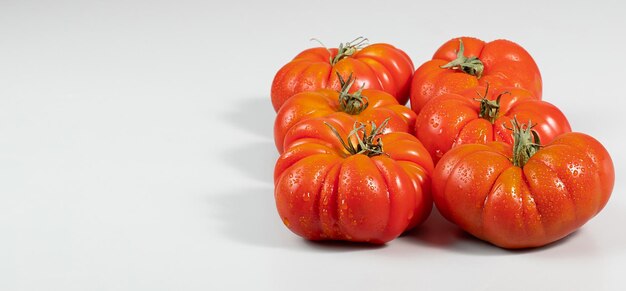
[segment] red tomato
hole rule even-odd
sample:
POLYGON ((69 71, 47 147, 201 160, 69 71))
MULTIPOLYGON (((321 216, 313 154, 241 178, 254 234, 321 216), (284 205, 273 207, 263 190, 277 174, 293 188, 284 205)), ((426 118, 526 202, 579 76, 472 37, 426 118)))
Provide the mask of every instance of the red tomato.
POLYGON ((541 99, 542 91, 542 84, 540 72, 535 62, 528 52, 516 43, 506 40, 497 40, 487 43, 475 38, 463 37, 450 40, 440 47, 434 55, 433 59, 420 66, 415 72, 411 87, 411 108, 418 113, 429 100, 446 92, 458 93, 477 86, 489 84, 495 87, 513 87, 527 89, 537 97, 541 99))
POLYGON ((598 213, 607 203, 614 185, 614 170, 612 161, 606 149, 595 139, 582 133, 564 133, 544 147, 537 146, 537 137, 529 129, 514 125, 515 144, 507 151, 502 151, 505 144, 497 142, 486 144, 471 144, 458 146, 446 153, 437 165, 433 175, 433 196, 435 204, 443 216, 474 236, 504 248, 521 248, 542 246, 560 239, 575 231, 598 213))
POLYGON ((567 119, 559 109, 550 103, 540 100, 527 90, 513 87, 494 89, 480 86, 458 94, 448 93, 434 98, 424 106, 416 120, 416 135, 430 153, 435 163, 448 151, 455 146, 462 144, 479 143, 483 144, 493 141, 501 141, 511 144, 513 143, 511 132, 508 128, 511 120, 515 117, 525 124, 529 119, 537 123, 534 128, 543 143, 549 143, 558 135, 571 131, 570 125, 567 119))
POLYGON ((341 240, 382 244, 395 238, 408 229, 424 221, 433 206, 430 196, 430 174, 433 168, 432 160, 419 141, 409 133, 394 133, 380 134, 384 125, 378 128, 371 126, 371 133, 367 133, 364 125, 355 128, 343 126, 342 122, 309 119, 308 130, 297 131, 303 135, 291 142, 277 162, 274 173, 276 205, 280 216, 286 226, 295 233, 310 240, 341 240), (348 137, 346 142, 336 136, 348 137), (328 126, 335 128, 335 134, 328 126))
POLYGON ((408 108, 399 104, 393 96, 382 91, 371 89, 359 90, 354 93, 348 93, 349 88, 351 88, 353 79, 350 77, 345 81, 339 76, 342 87, 341 92, 328 89, 321 89, 299 93, 286 101, 279 111, 275 120, 274 131, 275 144, 279 152, 283 153, 283 145, 285 137, 290 129, 299 122, 312 118, 336 119, 340 116, 346 117, 347 127, 351 126, 356 122, 368 123, 373 122, 378 124, 382 123, 385 119, 389 119, 384 132, 408 132, 413 134, 416 114, 408 108))
POLYGON ((297 93, 316 90, 323 88, 337 90, 341 88, 340 81, 336 78, 337 73, 346 76, 352 73, 358 82, 352 88, 351 92, 356 91, 362 85, 367 89, 376 89, 384 91, 395 97, 400 104, 405 104, 409 97, 409 88, 414 68, 411 60, 407 54, 391 45, 383 43, 367 45, 367 39, 361 37, 338 47, 328 49, 323 47, 311 48, 302 52, 278 71, 273 81, 271 91, 271 98, 275 111, 278 111, 284 102, 297 93))

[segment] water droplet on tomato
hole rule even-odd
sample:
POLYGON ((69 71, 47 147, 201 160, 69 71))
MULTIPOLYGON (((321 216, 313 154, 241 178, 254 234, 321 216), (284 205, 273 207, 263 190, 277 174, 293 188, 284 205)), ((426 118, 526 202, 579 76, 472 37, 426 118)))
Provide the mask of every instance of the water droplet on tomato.
POLYGON ((571 174, 576 177, 577 176, 582 173, 583 169, 583 168, 581 165, 577 164, 568 164, 568 169, 569 169, 571 174))
POLYGON ((439 149, 438 148, 435 152, 435 156, 439 158, 440 158, 442 157, 444 153, 439 149))

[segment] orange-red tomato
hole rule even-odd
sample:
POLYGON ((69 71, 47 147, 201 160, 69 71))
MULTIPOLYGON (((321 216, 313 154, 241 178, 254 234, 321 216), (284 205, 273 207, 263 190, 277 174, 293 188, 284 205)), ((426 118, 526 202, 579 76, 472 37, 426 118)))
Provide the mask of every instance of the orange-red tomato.
POLYGON ((462 145, 454 148, 444 155, 437 165, 433 175, 433 196, 435 204, 443 216, 474 236, 504 248, 521 248, 542 246, 560 239, 575 231, 598 213, 607 203, 614 185, 614 170, 612 161, 606 149, 595 139, 587 135, 575 132, 562 134, 544 147, 533 145, 531 134, 526 129, 511 151, 511 146, 499 142, 462 145))
POLYGON ((341 92, 328 89, 320 89, 313 91, 299 93, 286 101, 277 114, 274 127, 274 137, 276 146, 279 152, 283 152, 285 137, 290 129, 299 122, 307 119, 316 118, 337 119, 339 115, 345 117, 345 124, 349 127, 356 122, 381 124, 385 119, 389 119, 384 132, 405 132, 414 133, 416 114, 404 105, 400 105, 393 96, 380 90, 370 89, 359 90, 355 93, 347 93, 351 86, 350 81, 345 81, 341 92))
POLYGON ((414 69, 412 61, 405 52, 389 44, 381 43, 369 45, 365 44, 367 39, 357 38, 356 40, 343 44, 338 48, 329 48, 319 47, 308 49, 302 52, 278 71, 273 80, 271 91, 271 98, 275 111, 279 110, 283 103, 297 93, 325 88, 339 90, 341 86, 336 73, 346 76, 353 72, 356 82, 351 91, 355 91, 363 85, 365 89, 376 89, 384 91, 397 98, 400 104, 404 104, 408 101, 410 84, 414 69))
POLYGON ((360 127, 349 136, 353 126, 344 127, 345 117, 340 117, 341 121, 310 119, 305 121, 308 125, 297 131, 298 136, 293 136, 288 146, 277 162, 274 173, 276 206, 283 223, 294 233, 311 240, 341 240, 382 244, 397 237, 406 230, 423 222, 430 212, 432 205, 430 194, 430 174, 433 168, 432 160, 419 141, 409 133, 394 133, 361 135, 365 127, 360 127), (325 124, 335 127, 339 136, 349 137, 347 142, 341 142, 325 124), (360 137, 365 147, 358 144, 356 136, 360 137))
POLYGON ((459 94, 447 93, 434 98, 424 106, 416 120, 416 135, 430 153, 435 163, 448 151, 455 146, 462 144, 478 143, 483 144, 493 141, 501 141, 510 144, 514 143, 509 129, 512 118, 516 118, 524 124, 531 120, 536 124, 533 129, 537 132, 542 143, 549 143, 558 135, 571 131, 570 125, 567 119, 559 109, 550 103, 540 100, 527 90, 513 87, 493 89, 479 86, 459 94))
POLYGON ((528 52, 516 43, 506 40, 497 40, 487 43, 479 39, 468 37, 454 38, 447 42, 438 49, 431 60, 423 64, 416 70, 412 80, 411 91, 411 108, 418 113, 429 100, 446 92, 457 93, 476 86, 490 84, 495 87, 514 87, 528 89, 535 97, 542 98, 542 84, 540 72, 535 62, 528 52))

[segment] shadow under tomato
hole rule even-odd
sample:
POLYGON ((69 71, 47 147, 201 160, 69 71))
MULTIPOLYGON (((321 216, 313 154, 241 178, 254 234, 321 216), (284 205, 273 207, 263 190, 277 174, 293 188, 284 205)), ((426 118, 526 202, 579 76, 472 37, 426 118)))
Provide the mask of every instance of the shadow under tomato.
POLYGON ((276 248, 294 251, 321 253, 333 253, 363 251, 374 250, 387 247, 384 245, 377 245, 336 241, 308 241, 292 233, 283 224, 278 216, 274 202, 273 191, 271 187, 244 188, 236 191, 209 195, 209 203, 211 219, 218 222, 220 231, 228 238, 237 243, 259 247, 276 248))
POLYGON ((443 249, 465 254, 474 255, 507 255, 511 253, 476 238, 465 232, 455 225, 449 222, 434 208, 433 211, 426 222, 414 230, 408 232, 401 237, 402 240, 414 243, 423 246, 443 249))
POLYGON ((263 97, 241 99, 236 105, 235 109, 225 114, 223 117, 226 121, 239 128, 247 132, 266 139, 273 140, 273 127, 276 114, 272 106, 270 96, 265 96, 263 97))
POLYGON ((307 246, 313 249, 325 252, 344 252, 361 251, 382 249, 387 247, 387 244, 374 244, 354 242, 338 241, 312 241, 303 239, 303 240, 307 246))
POLYGON ((444 219, 436 209, 433 210, 428 219, 420 226, 402 235, 403 238, 414 239, 421 244, 436 247, 446 247, 455 243, 464 235, 464 232, 458 227, 444 219))
POLYGON ((278 157, 279 156, 273 141, 273 127, 275 115, 269 96, 265 97, 253 98, 248 98, 241 100, 235 105, 234 109, 226 113, 222 116, 225 120, 237 128, 241 129, 256 136, 252 142, 247 142, 235 147, 230 148, 220 155, 221 159, 243 173, 244 175, 257 181, 273 184, 273 168, 278 157))
POLYGON ((231 148, 222 153, 220 157, 225 163, 233 167, 242 173, 247 177, 269 185, 273 185, 273 176, 274 166, 279 155, 273 143, 268 141, 264 141, 262 142, 251 142, 241 146, 231 148))
POLYGON ((443 218, 435 208, 428 220, 421 226, 404 234, 401 239, 415 243, 424 246, 444 249, 459 253, 471 255, 493 255, 497 256, 508 255, 516 255, 543 252, 565 244, 572 239, 577 236, 580 231, 577 231, 562 239, 547 245, 541 247, 520 249, 507 249, 501 248, 490 243, 479 239, 464 231, 462 229, 443 218))
POLYGON ((230 192, 209 195, 209 203, 211 218, 219 223, 220 230, 229 238, 236 242, 251 245, 270 247, 281 247, 292 238, 290 233, 282 224, 280 219, 277 214, 274 203, 273 190, 269 187, 257 187, 255 188, 246 188, 230 192))

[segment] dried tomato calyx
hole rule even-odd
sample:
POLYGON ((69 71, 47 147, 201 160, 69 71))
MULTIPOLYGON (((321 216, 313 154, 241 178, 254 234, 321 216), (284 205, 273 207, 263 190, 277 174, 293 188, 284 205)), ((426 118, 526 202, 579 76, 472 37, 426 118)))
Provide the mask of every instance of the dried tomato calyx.
POLYGON ((355 39, 351 41, 345 43, 340 43, 338 48, 338 52, 336 56, 330 58, 330 64, 334 66, 338 62, 342 59, 346 57, 351 56, 359 50, 368 45, 368 39, 360 36, 355 39))
POLYGON ((443 66, 440 67, 446 69, 460 70, 466 73, 476 77, 479 79, 482 75, 484 70, 484 66, 482 62, 476 57, 469 57, 464 56, 464 46, 461 38, 459 38, 459 49, 457 53, 457 58, 443 66))
POLYGON ((473 99, 480 102, 480 106, 479 117, 488 120, 493 125, 498 117, 500 108, 500 102, 502 95, 511 93, 507 91, 501 93, 497 96, 496 100, 490 100, 487 98, 489 89, 489 84, 487 84, 486 89, 484 95, 477 91, 479 98, 473 99))
POLYGON ((339 92, 339 106, 341 111, 353 115, 358 115, 368 107, 369 103, 367 97, 362 95, 362 91, 364 87, 364 83, 355 93, 349 93, 348 91, 352 86, 355 80, 352 73, 348 77, 345 81, 338 71, 337 74, 341 87, 341 89, 339 92))
POLYGON ((370 157, 376 156, 384 154, 387 155, 383 150, 383 145, 379 135, 382 134, 390 119, 388 118, 377 127, 375 123, 371 121, 371 128, 369 133, 367 132, 365 123, 355 122, 353 129, 348 135, 345 141, 337 129, 328 123, 324 122, 324 124, 330 128, 334 135, 338 138, 342 145, 350 155, 364 154, 370 157), (356 144, 353 142, 352 135, 356 140, 356 144))
POLYGON ((333 57, 331 52, 319 39, 315 38, 311 38, 311 41, 315 41, 317 42, 328 51, 330 55, 329 59, 329 63, 333 66, 341 60, 346 57, 351 56, 364 47, 368 45, 368 39, 361 36, 353 40, 345 43, 340 43, 337 54, 333 57))
POLYGON ((540 139, 537 132, 532 129, 535 125, 532 124, 530 120, 526 126, 519 124, 515 117, 511 121, 512 127, 511 129, 514 142, 513 147, 513 152, 512 163, 516 166, 523 167, 530 158, 541 148, 540 139))

